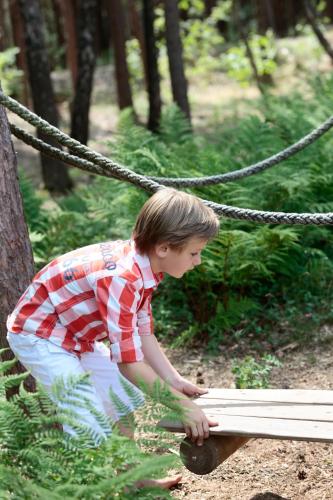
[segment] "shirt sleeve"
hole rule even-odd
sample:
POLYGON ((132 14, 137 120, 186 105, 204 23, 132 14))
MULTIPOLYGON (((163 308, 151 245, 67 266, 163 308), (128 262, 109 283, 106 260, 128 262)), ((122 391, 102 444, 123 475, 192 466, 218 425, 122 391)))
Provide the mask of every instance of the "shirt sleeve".
POLYGON ((139 335, 142 336, 152 335, 154 328, 152 310, 151 305, 152 293, 149 294, 145 299, 137 314, 137 322, 139 335))
POLYGON ((142 361, 144 357, 141 347, 141 340, 139 335, 138 318, 137 310, 141 299, 141 294, 134 284, 124 278, 117 276, 100 278, 97 282, 96 295, 99 310, 107 333, 111 344, 110 348, 112 361, 128 363, 142 361))

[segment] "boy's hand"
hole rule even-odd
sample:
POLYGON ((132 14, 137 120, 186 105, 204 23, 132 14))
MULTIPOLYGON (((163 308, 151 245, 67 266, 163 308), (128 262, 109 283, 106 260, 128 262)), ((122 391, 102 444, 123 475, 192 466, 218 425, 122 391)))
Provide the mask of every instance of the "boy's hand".
POLYGON ((208 389, 202 388, 199 387, 182 377, 178 377, 171 385, 177 390, 182 393, 190 397, 193 396, 197 396, 202 395, 208 393, 208 389))
POLYGON ((184 422, 184 429, 187 436, 189 438, 195 443, 199 446, 202 446, 204 439, 207 439, 209 436, 209 428, 215 426, 219 426, 218 422, 214 421, 207 417, 204 413, 196 404, 189 400, 183 400, 182 405, 186 411, 186 416, 184 422))

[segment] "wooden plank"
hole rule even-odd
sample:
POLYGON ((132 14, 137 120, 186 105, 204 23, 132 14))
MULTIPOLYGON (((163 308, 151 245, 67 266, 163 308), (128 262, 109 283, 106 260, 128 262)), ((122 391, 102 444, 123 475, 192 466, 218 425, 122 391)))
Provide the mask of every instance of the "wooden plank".
POLYGON ((305 420, 322 421, 333 422, 333 405, 310 405, 287 403, 259 401, 209 399, 202 397, 195 400, 196 404, 207 413, 212 416, 230 415, 269 418, 305 420))
POLYGON ((208 393, 204 395, 204 398, 209 399, 225 399, 230 400, 234 399, 252 401, 265 401, 289 403, 318 404, 333 405, 333 390, 318 390, 296 389, 225 389, 211 388, 208 393))
MULTIPOLYGON (((209 430, 211 435, 221 435, 244 436, 251 438, 288 439, 295 440, 329 442, 333 442, 333 422, 324 422, 304 421, 300 423, 298 420, 278 419, 224 415, 217 418, 219 425, 218 427, 213 427, 209 430)), ((179 422, 171 422, 164 419, 158 424, 162 427, 174 432, 183 432, 183 425, 179 422)), ((204 412, 208 415, 210 413, 204 412)))

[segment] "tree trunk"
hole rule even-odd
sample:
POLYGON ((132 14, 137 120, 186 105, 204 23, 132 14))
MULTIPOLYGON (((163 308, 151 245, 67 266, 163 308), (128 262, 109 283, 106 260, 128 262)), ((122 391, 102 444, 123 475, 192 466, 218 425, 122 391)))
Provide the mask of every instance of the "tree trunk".
POLYGON ((187 94, 187 83, 184 70, 182 52, 182 45, 180 36, 179 15, 177 0, 164 0, 165 10, 166 32, 166 39, 170 73, 173 97, 173 99, 188 119, 190 122, 190 109, 187 94))
POLYGON ((111 36, 109 22, 108 7, 107 9, 108 0, 98 0, 97 13, 97 18, 96 49, 96 53, 98 56, 104 53, 110 49, 110 44, 111 36))
MULTIPOLYGON (((36 113, 53 125, 58 127, 58 117, 51 80, 47 53, 44 42, 42 17, 38 0, 19 0, 19 5, 24 27, 27 53, 27 61, 29 72, 29 79, 34 109, 36 113)), ((42 170, 42 174, 45 186, 48 190, 63 193, 69 190, 72 186, 67 167, 61 162, 41 155, 42 170)), ((46 142, 58 147, 57 141, 38 131, 38 137, 46 142)))
POLYGON ((118 105, 121 110, 127 107, 133 107, 132 93, 131 93, 129 72, 127 63, 126 46, 126 25, 123 5, 121 0, 109 0, 107 5, 109 18, 111 29, 111 37, 113 46, 115 63, 116 84, 117 88, 118 105))
POLYGON ((326 1, 326 6, 324 11, 325 12, 323 13, 329 17, 331 22, 333 21, 333 2, 331 1, 327 2, 326 1))
POLYGON ((72 81, 72 86, 74 90, 75 88, 78 68, 77 67, 78 63, 77 46, 76 34, 75 17, 75 6, 73 0, 56 0, 59 6, 60 11, 61 11, 64 24, 64 30, 66 50, 66 56, 67 66, 71 73, 72 81))
POLYGON ((0 0, 0 52, 5 50, 13 46, 13 36, 11 26, 9 11, 9 4, 11 0, 0 0))
POLYGON ((209 17, 211 14, 213 10, 217 3, 217 0, 207 0, 204 2, 205 6, 204 4, 205 17, 209 17))
POLYGON ((22 86, 22 99, 23 103, 27 106, 31 105, 29 93, 28 70, 26 54, 25 38, 23 24, 17 0, 10 0, 9 5, 14 44, 20 50, 16 57, 16 62, 19 69, 23 71, 22 86))
MULTIPOLYGON (((34 274, 34 268, 33 257, 26 223, 24 217, 21 195, 19 189, 16 159, 12 143, 6 114, 4 108, 0 105, 0 233, 0 348, 8 348, 6 337, 7 332, 6 325, 7 317, 13 310, 19 298, 29 284, 34 274)), ((2 355, 2 359, 8 359, 12 356, 9 351, 2 355)), ((34 389, 34 383, 31 377, 28 382, 29 389, 34 389)), ((17 371, 25 371, 21 366, 17 371)))
POLYGON ((5 3, 4 5, 5 0, 0 0, 0 52, 5 50, 7 46, 5 36, 6 29, 5 24, 5 3))
POLYGON ((273 6, 271 0, 256 0, 256 18, 258 25, 258 29, 260 33, 266 33, 267 29, 271 27, 275 33, 276 31, 276 27, 274 11, 273 6))
MULTIPOLYGON (((58 0, 51 0, 51 4, 50 9, 52 6, 53 12, 53 21, 54 27, 53 25, 54 34, 57 40, 57 47, 65 47, 65 38, 64 27, 62 21, 62 13, 60 5, 58 0)), ((60 58, 56 61, 61 63, 61 67, 65 68, 66 64, 66 57, 64 53, 62 53, 60 58)))
POLYGON ((138 40, 140 48, 142 64, 144 76, 145 86, 148 90, 148 67, 144 36, 142 22, 139 14, 134 0, 129 0, 128 4, 129 12, 129 18, 131 29, 131 34, 138 40))
POLYGON ((306 18, 313 30, 319 42, 325 51, 331 59, 333 64, 333 48, 330 44, 321 30, 317 22, 316 17, 316 12, 313 6, 309 0, 303 0, 305 11, 306 18))
POLYGON ((148 129, 154 132, 157 132, 160 124, 161 108, 160 79, 158 68, 158 53, 154 29, 154 0, 143 0, 143 20, 145 43, 147 63, 148 73, 148 79, 147 86, 149 101, 149 108, 148 129))
POLYGON ((96 0, 79 0, 77 31, 78 63, 78 70, 75 89, 75 96, 72 105, 71 128, 71 136, 82 143, 87 144, 89 136, 89 113, 95 65, 95 42, 97 5, 96 0))

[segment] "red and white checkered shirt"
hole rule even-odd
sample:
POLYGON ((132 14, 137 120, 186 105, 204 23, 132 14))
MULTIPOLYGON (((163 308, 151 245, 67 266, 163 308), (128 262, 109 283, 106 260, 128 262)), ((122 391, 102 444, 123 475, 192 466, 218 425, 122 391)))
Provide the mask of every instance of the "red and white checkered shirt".
POLYGON ((136 250, 134 242, 130 240, 95 244, 72 251, 54 260, 40 271, 19 301, 12 314, 8 318, 7 327, 9 331, 19 334, 33 333, 77 354, 93 350, 93 341, 109 338, 111 345, 111 359, 116 362, 134 362, 143 360, 140 336, 153 334, 153 323, 151 307, 152 293, 164 276, 153 274, 148 256, 139 254, 136 250))

